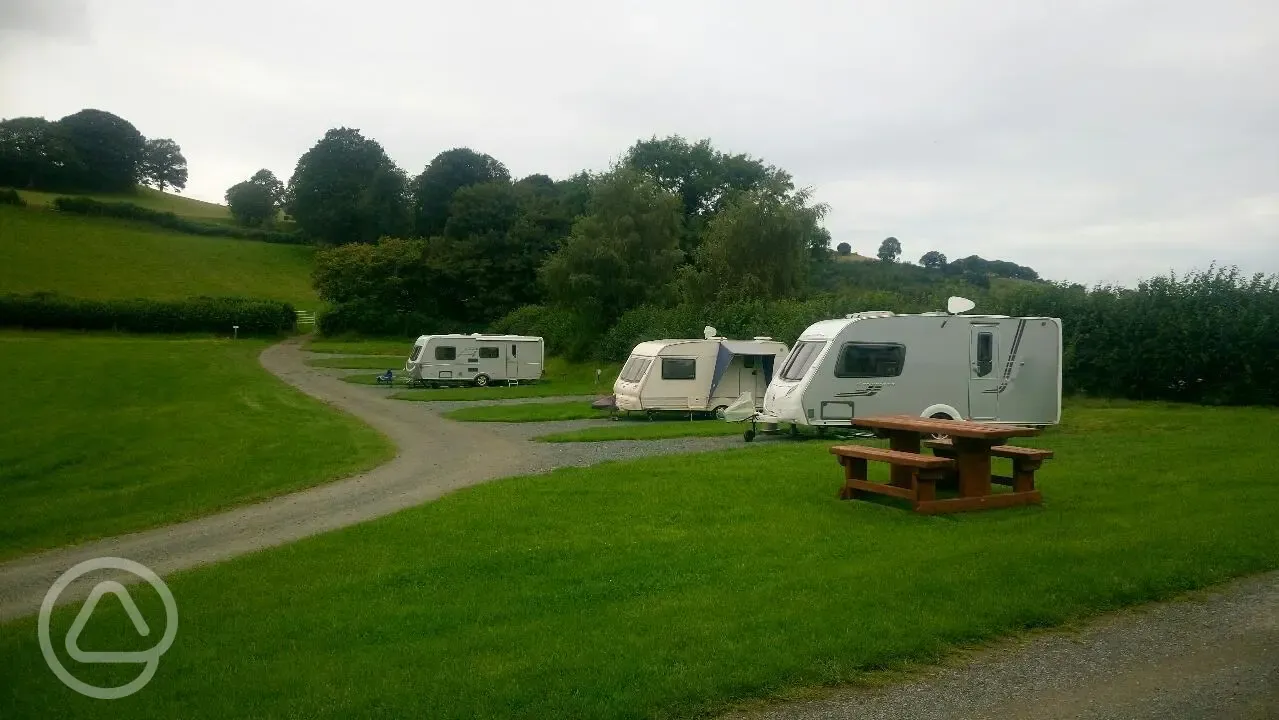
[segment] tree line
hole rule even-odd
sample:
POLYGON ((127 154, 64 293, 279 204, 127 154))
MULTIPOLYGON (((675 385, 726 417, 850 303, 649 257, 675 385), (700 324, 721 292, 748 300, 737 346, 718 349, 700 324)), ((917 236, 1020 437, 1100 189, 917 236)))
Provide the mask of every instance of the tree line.
POLYGON ((39 117, 22 117, 0 120, 0 186, 52 192, 88 192, 121 193, 131 192, 140 184, 166 189, 184 190, 188 177, 187 162, 178 144, 170 138, 145 138, 132 123, 112 113, 97 109, 84 109, 54 121, 39 117))

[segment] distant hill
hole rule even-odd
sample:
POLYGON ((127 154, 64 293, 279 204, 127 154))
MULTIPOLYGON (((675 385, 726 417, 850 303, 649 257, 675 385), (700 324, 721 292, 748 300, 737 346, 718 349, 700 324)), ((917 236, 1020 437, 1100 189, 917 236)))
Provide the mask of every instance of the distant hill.
POLYGON ((177 215, 205 220, 224 220, 229 222, 231 217, 226 206, 194 199, 145 187, 139 186, 134 193, 103 194, 99 193, 52 193, 22 190, 17 191, 31 207, 45 207, 51 205, 54 199, 63 196, 83 196, 106 202, 127 202, 158 211, 171 212, 177 215))
MULTIPOLYGON (((321 305, 309 281, 315 252, 311 246, 276 244, 228 238, 189 235, 137 222, 65 214, 40 206, 40 201, 49 202, 57 195, 22 192, 30 204, 27 208, 0 205, 0 293, 26 293, 46 291, 93 299, 132 298, 172 299, 203 295, 228 295, 289 301, 300 309, 315 310, 321 305)), ((152 191, 126 196, 95 196, 111 200, 125 200, 206 220, 217 219, 215 212, 225 213, 224 207, 152 191)))

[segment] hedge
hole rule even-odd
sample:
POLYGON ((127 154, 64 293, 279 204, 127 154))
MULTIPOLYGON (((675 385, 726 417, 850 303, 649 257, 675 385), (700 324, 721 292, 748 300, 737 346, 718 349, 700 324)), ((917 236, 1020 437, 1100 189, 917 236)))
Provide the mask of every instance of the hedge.
POLYGON ((30 329, 63 329, 108 330, 147 333, 211 332, 230 335, 237 324, 239 335, 273 335, 289 331, 296 325, 295 307, 286 302, 225 297, 195 297, 182 300, 164 301, 143 299, 93 300, 63 296, 51 293, 36 293, 27 295, 9 294, 0 296, 0 325, 30 329))
POLYGON ((90 216, 111 217, 145 222, 181 232, 206 236, 219 236, 281 244, 307 244, 301 233, 289 233, 194 221, 169 212, 158 211, 127 202, 103 202, 85 197, 59 197, 54 200, 53 207, 61 212, 90 216))

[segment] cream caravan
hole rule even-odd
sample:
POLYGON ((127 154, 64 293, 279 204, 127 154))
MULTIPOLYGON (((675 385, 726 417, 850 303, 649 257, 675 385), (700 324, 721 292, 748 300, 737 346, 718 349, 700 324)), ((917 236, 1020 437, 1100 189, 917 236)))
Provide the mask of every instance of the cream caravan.
POLYGON ((789 350, 785 344, 766 337, 757 337, 751 340, 733 340, 714 336, 714 328, 707 328, 707 337, 703 339, 671 339, 642 342, 634 348, 616 380, 614 387, 614 402, 617 409, 630 412, 667 410, 690 411, 714 411, 720 418, 728 406, 749 395, 758 409, 776 368, 789 350))

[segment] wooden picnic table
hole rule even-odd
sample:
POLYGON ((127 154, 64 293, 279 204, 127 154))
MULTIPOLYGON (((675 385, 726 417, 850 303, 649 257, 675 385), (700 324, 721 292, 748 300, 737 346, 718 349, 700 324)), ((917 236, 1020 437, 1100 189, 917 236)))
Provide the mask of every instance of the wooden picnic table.
MULTIPOLYGON (((1004 446, 1009 438, 1035 436, 1041 431, 1033 427, 927 418, 906 415, 854 417, 852 425, 877 431, 888 436, 891 452, 853 446, 837 446, 830 449, 842 461, 859 462, 857 474, 863 474, 866 459, 881 460, 891 463, 891 481, 887 487, 850 476, 846 487, 909 498, 914 501, 915 509, 922 512, 949 512, 992 507, 1003 507, 1041 502, 1041 494, 1033 487, 1033 472, 1042 460, 1052 456, 1052 452, 1004 446), (950 471, 957 479, 959 497, 941 500, 935 499, 933 483, 940 471, 950 471), (992 456, 1009 457, 1022 464, 1013 477, 992 477, 992 456), (921 447, 924 435, 944 435, 949 437, 949 443, 930 442, 937 456, 922 456, 921 447), (992 479, 1014 486, 1013 492, 991 494, 992 479), (949 466, 937 461, 948 457, 954 461, 949 466)), ((845 465, 850 474, 853 466, 845 465)))

